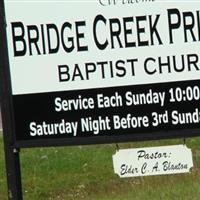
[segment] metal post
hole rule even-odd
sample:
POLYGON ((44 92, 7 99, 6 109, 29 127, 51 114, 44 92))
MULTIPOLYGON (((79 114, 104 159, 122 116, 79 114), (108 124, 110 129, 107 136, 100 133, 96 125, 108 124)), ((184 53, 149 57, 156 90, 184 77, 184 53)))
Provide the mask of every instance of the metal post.
POLYGON ((0 3, 0 96, 2 116, 3 128, 4 148, 5 152, 6 170, 7 174, 8 196, 9 200, 23 200, 22 193, 21 177, 20 168, 20 162, 19 149, 14 148, 15 140, 13 112, 12 95, 11 88, 11 84, 9 68, 8 52, 6 32, 6 23, 5 16, 4 1, 2 0, 0 3))
MULTIPOLYGON (((8 195, 8 199, 11 200, 21 200, 23 199, 22 192, 21 179, 20 166, 19 155, 19 151, 7 144, 6 143, 4 138, 4 143, 6 166, 7 177, 8 195)), ((4 137, 5 139, 6 135, 6 133, 4 137)))

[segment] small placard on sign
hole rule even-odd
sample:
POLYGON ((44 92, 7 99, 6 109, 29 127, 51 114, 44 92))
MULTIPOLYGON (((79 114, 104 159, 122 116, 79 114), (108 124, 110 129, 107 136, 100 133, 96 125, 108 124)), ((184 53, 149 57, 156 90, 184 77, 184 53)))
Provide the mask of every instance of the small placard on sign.
POLYGON ((146 148, 124 149, 117 151, 115 155, 113 155, 113 160, 114 172, 122 178, 128 177, 147 176, 153 175, 172 174, 185 173, 189 172, 193 165, 192 154, 191 149, 187 148, 186 145, 172 145, 174 146, 152 147, 146 148))

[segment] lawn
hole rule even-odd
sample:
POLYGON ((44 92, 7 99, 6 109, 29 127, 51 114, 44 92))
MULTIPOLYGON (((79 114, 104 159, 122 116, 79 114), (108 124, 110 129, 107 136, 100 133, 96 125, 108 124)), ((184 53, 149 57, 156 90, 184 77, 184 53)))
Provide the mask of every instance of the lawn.
MULTIPOLYGON (((168 175, 144 177, 120 179, 113 171, 112 160, 112 156, 116 150, 116 144, 64 147, 22 149, 20 154, 23 190, 24 199, 27 200, 162 200, 200 200, 200 138, 193 138, 186 141, 187 146, 191 148, 193 153, 194 167, 190 173, 178 175, 168 175)), ((182 144, 183 140, 179 139, 177 140, 169 140, 127 143, 128 144, 119 144, 120 148, 128 148, 154 146, 177 144, 182 144)), ((0 138, 0 199, 5 200, 7 199, 3 145, 2 138, 0 138)))

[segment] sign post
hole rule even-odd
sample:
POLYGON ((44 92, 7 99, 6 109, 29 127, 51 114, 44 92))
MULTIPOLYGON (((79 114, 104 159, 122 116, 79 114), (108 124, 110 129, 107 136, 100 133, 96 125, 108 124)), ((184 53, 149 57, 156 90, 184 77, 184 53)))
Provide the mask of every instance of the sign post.
POLYGON ((22 192, 21 175, 20 166, 19 149, 14 147, 14 125, 12 109, 11 87, 10 83, 9 66, 8 54, 7 45, 6 40, 7 42, 6 31, 6 22, 4 8, 4 4, 2 0, 0 3, 0 34, 1 40, 0 51, 0 78, 1 82, 0 86, 1 100, 1 107, 3 127, 5 158, 7 176, 8 192, 8 196, 9 200, 23 200, 22 192))

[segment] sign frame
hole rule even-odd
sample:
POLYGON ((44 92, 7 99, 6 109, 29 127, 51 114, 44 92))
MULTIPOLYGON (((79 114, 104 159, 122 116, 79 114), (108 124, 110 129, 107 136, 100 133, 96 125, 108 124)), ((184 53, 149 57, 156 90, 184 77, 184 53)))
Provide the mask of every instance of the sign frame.
MULTIPOLYGON (((200 136, 200 127, 196 129, 196 128, 183 129, 167 130, 163 129, 158 131, 158 130, 154 131, 150 130, 140 133, 135 132, 134 134, 130 134, 130 131, 124 134, 118 135, 93 135, 89 136, 87 135, 83 137, 79 136, 68 138, 69 137, 51 138, 43 138, 39 139, 35 138, 25 140, 17 139, 15 127, 17 122, 14 119, 14 106, 13 101, 14 95, 12 94, 11 83, 11 75, 9 69, 10 69, 8 49, 8 44, 4 42, 7 41, 6 30, 6 25, 5 27, 6 20, 4 7, 4 3, 2 1, 1 7, 4 11, 1 16, 2 20, 1 31, 2 36, 0 39, 0 43, 5 44, 1 46, 1 55, 4 59, 0 60, 1 67, 0 69, 2 85, 2 91, 1 95, 2 101, 2 114, 5 119, 4 115, 9 115, 10 119, 3 120, 3 123, 10 123, 13 131, 8 134, 11 138, 12 144, 14 148, 20 148, 43 147, 55 146, 72 145, 78 145, 111 143, 126 142, 135 141, 152 140, 178 138, 183 137, 183 138, 187 137, 200 136), (10 108, 3 109, 6 106, 10 108)), ((4 130, 4 131, 6 135, 6 131, 4 130)))
POLYGON ((191 129, 168 131, 165 130, 161 131, 152 131, 154 132, 140 134, 140 133, 120 135, 115 137, 116 136, 94 136, 90 137, 62 138, 42 139, 27 140, 16 140, 15 124, 14 117, 13 99, 11 86, 10 67, 8 55, 7 37, 6 30, 6 20, 5 13, 4 0, 0 2, 0 66, 0 78, 1 82, 0 87, 0 93, 1 105, 3 128, 3 134, 5 155, 8 185, 8 195, 10 200, 22 200, 22 189, 20 167, 20 148, 45 147, 55 146, 76 145, 98 144, 109 143, 129 142, 136 141, 153 140, 166 139, 194 137, 200 135, 200 127, 196 129, 191 129))

